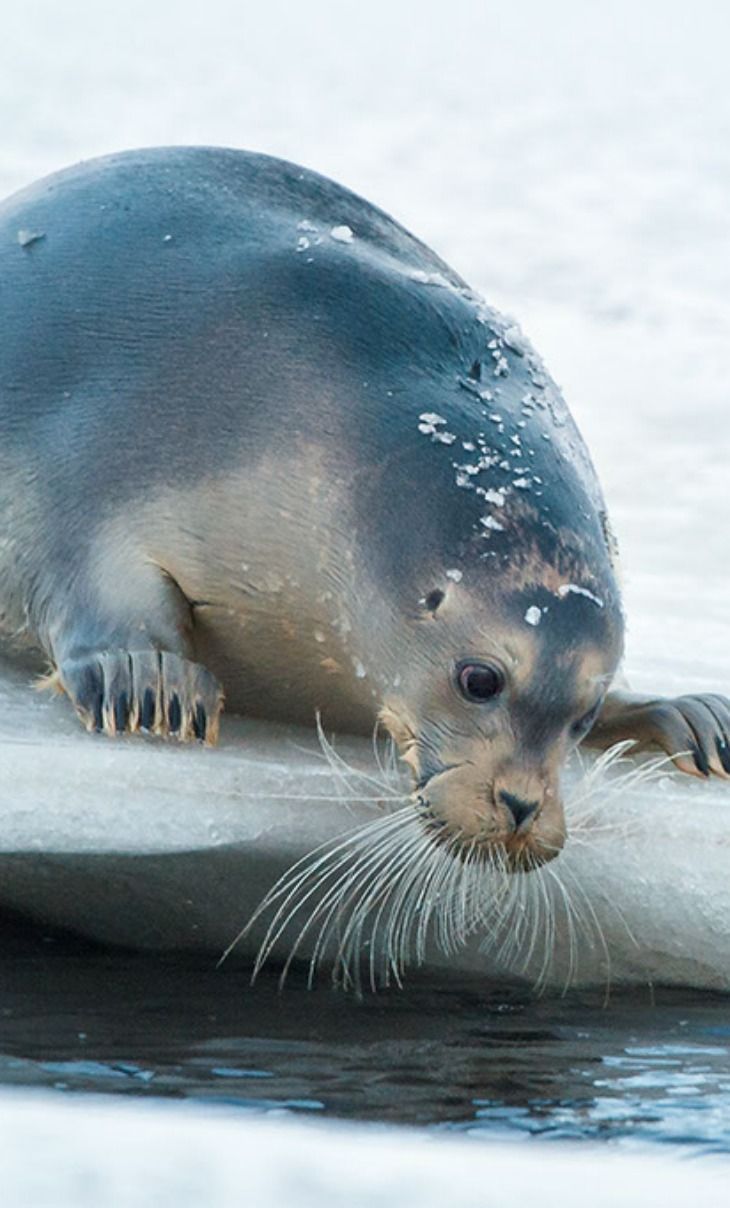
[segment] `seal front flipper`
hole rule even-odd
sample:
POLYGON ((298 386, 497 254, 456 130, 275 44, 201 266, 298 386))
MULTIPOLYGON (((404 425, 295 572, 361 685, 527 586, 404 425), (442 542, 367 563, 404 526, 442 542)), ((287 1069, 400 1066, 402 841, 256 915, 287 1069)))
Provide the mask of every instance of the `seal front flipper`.
POLYGON ((634 740, 637 751, 660 747, 670 756, 678 769, 689 774, 705 778, 712 773, 723 778, 730 778, 730 700, 718 694, 687 695, 675 698, 656 698, 624 692, 611 692, 607 697, 596 722, 584 741, 587 745, 605 749, 620 741, 634 740))
POLYGON ((223 703, 223 692, 217 680, 206 668, 171 652, 154 650, 136 651, 114 649, 96 652, 63 661, 53 679, 69 697, 86 728, 113 736, 136 731, 187 741, 196 739, 212 745, 217 741, 220 714, 223 703))
POLYGON ((153 562, 133 562, 113 577, 110 587, 109 575, 82 574, 40 627, 55 670, 44 683, 56 686, 68 695, 86 729, 113 736, 136 731, 187 741, 198 739, 212 745, 216 742, 224 695, 218 680, 193 658, 193 625, 190 604, 175 581, 153 562))

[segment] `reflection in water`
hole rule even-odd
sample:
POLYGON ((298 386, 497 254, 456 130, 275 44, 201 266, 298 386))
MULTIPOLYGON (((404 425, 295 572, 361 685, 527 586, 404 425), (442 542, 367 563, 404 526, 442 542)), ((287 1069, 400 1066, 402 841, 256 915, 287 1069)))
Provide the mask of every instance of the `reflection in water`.
POLYGON ((414 980, 406 989, 358 999, 322 985, 309 992, 295 972, 280 995, 273 975, 250 987, 244 970, 185 960, 108 952, 4 924, 0 972, 0 1083, 141 1096, 170 1096, 257 1110, 306 1112, 366 1120, 421 1124, 486 1137, 600 1138, 630 1142, 669 1141, 709 1150, 730 1151, 730 1032, 726 998, 667 990, 614 996, 606 1007, 602 995, 534 1000, 512 987, 486 989, 469 980, 436 985, 414 980))

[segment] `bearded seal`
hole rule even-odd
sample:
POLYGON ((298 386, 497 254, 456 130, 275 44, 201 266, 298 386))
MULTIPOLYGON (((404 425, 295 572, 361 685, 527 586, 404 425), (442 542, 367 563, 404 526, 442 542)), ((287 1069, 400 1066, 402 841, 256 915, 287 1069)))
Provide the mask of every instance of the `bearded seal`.
POLYGON ((413 773, 415 799, 428 826, 526 869, 557 855, 566 837, 559 785, 561 764, 576 743, 658 745, 687 773, 730 776, 730 702, 714 694, 666 701, 611 692, 622 653, 624 626, 612 538, 595 470, 560 393, 517 326, 486 305, 440 258, 380 210, 320 175, 274 158, 227 149, 174 147, 111 155, 58 173, 4 201, 0 218, 0 628, 40 647, 86 727, 112 735, 133 731, 215 742, 222 703, 245 714, 310 724, 318 711, 327 727, 357 732, 383 722, 413 773))

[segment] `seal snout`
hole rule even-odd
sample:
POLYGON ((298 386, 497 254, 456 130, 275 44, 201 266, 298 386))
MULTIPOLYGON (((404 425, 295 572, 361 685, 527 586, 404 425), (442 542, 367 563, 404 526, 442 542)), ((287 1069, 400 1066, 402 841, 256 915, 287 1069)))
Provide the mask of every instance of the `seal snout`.
POLYGON ((510 760, 503 763, 495 776, 485 759, 476 757, 445 765, 419 785, 417 802, 420 815, 435 842, 451 844, 454 852, 476 851, 487 860, 494 860, 510 871, 529 871, 554 858, 565 842, 565 827, 561 797, 556 779, 547 768, 535 769, 510 760))
POLYGON ((527 801, 504 789, 499 791, 499 800, 507 807, 514 821, 515 832, 524 833, 531 825, 540 805, 539 801, 527 801))

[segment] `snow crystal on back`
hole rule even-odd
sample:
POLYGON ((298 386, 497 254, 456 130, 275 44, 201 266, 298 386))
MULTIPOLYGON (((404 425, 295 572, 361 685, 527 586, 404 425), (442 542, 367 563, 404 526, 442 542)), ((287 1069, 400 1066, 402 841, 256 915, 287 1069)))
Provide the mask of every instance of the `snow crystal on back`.
POLYGON ((520 356, 525 356, 525 354, 532 351, 531 346, 517 323, 513 323, 502 331, 502 338, 505 344, 520 356))
POLYGON ((343 243, 351 243, 354 239, 354 233, 349 226, 344 224, 331 228, 330 235, 333 240, 343 243))
POLYGON ((560 586, 557 593, 561 598, 565 598, 569 594, 577 594, 586 597, 594 603, 600 608, 604 608, 604 602, 588 589, 574 584, 566 584, 560 586))
POLYGON ((451 289, 451 283, 439 272, 427 273, 422 270, 414 270, 410 275, 411 280, 421 284, 451 289))
POLYGON ((504 489, 490 488, 481 492, 482 497, 488 502, 495 504, 496 506, 503 507, 505 502, 505 493, 504 489))

